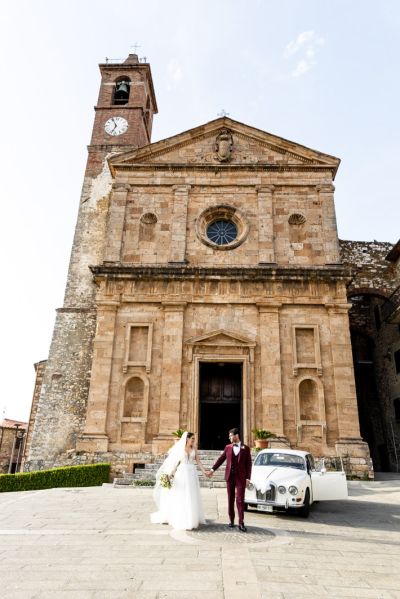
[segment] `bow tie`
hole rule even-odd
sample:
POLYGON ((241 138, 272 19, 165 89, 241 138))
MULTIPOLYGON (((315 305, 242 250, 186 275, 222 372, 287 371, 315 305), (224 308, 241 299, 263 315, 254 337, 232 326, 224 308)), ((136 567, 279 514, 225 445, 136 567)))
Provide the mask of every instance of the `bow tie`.
POLYGON ((234 447, 238 447, 241 445, 238 443, 234 443, 233 445, 234 447))

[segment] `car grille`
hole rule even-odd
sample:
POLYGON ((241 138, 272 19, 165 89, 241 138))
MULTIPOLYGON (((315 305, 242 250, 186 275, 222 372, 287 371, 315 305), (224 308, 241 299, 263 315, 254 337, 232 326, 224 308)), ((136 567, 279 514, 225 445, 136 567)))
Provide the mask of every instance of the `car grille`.
POLYGON ((270 489, 269 489, 264 493, 262 493, 258 490, 256 490, 256 494, 257 500, 264 501, 274 501, 275 499, 276 488, 273 484, 270 489))

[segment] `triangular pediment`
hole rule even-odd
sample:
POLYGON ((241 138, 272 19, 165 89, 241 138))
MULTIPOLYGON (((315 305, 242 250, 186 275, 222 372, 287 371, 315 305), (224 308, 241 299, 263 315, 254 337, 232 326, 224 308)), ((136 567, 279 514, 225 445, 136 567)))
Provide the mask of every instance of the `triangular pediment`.
POLYGON ((254 340, 237 333, 223 329, 218 329, 199 336, 190 338, 185 341, 185 345, 201 345, 238 346, 255 347, 256 344, 254 340))
POLYGON ((325 154, 228 118, 223 117, 171 137, 148 145, 141 148, 114 156, 109 159, 109 164, 114 177, 118 170, 124 170, 142 166, 167 167, 173 166, 212 167, 219 166, 234 167, 241 167, 247 165, 266 165, 274 167, 324 167, 330 169, 335 174, 340 162, 338 158, 325 154), (225 133, 225 140, 221 142, 221 138, 225 133))

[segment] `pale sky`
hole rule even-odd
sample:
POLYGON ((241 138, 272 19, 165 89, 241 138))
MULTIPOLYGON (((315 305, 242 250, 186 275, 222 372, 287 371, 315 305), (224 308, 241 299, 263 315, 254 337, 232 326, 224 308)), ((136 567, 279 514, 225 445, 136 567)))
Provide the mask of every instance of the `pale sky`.
POLYGON ((399 237, 399 215, 400 127, 399 123, 400 3, 396 0, 272 0, 3 0, 0 5, 1 113, 2 218, 1 369, 0 418, 28 419, 34 383, 34 363, 47 358, 57 308, 62 305, 71 247, 100 78, 97 64, 106 58, 126 58, 136 41, 139 45, 138 54, 150 61, 159 110, 154 122, 153 142, 215 119, 223 107, 231 118, 340 158, 342 162, 336 179, 336 205, 339 234, 342 239, 396 241, 399 237))

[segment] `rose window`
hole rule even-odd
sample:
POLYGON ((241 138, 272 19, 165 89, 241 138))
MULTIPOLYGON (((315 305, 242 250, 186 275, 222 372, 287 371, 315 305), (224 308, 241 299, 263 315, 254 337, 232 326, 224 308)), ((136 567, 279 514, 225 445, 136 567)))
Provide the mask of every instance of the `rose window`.
POLYGON ((237 237, 237 227, 232 221, 228 220, 216 220, 207 227, 207 237, 213 242, 220 246, 228 244, 235 240, 237 237))
POLYGON ((196 219, 196 232, 198 237, 201 242, 215 250, 227 251, 235 248, 242 244, 247 237, 249 230, 249 226, 247 220, 240 210, 232 206, 226 205, 217 205, 206 208, 196 219))

